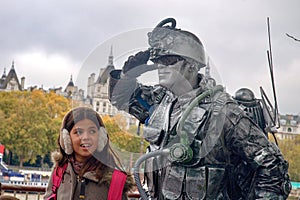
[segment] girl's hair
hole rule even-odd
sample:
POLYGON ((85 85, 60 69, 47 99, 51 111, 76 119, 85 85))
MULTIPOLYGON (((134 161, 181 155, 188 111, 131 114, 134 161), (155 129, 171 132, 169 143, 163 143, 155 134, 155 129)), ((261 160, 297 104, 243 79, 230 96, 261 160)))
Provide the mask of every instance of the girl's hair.
MULTIPOLYGON (((80 171, 79 176, 82 176, 88 169, 92 168, 96 168, 96 175, 100 180, 105 171, 111 171, 116 168, 120 170, 124 171, 120 160, 117 154, 113 150, 110 146, 109 142, 109 138, 107 134, 108 141, 104 147, 102 151, 95 151, 91 157, 86 161, 80 171)), ((64 118, 61 129, 67 129, 70 133, 74 125, 81 120, 88 119, 94 122, 98 129, 101 127, 105 127, 101 117, 96 111, 90 108, 86 107, 77 107, 68 112, 64 118)), ((63 149, 60 144, 60 138, 58 138, 59 152, 62 155, 54 157, 59 166, 63 166, 67 162, 68 162, 70 158, 74 153, 68 156, 63 149)))
POLYGON ((98 129, 101 127, 105 127, 101 117, 100 116, 97 112, 90 108, 86 107, 77 107, 67 113, 62 124, 62 127, 60 128, 64 128, 66 129, 70 132, 75 124, 80 121, 86 119, 88 119, 94 122, 98 129))

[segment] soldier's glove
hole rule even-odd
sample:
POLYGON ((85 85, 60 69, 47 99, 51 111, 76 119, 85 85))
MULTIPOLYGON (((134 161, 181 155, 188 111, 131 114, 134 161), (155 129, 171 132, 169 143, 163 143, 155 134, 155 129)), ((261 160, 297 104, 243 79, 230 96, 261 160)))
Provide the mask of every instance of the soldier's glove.
POLYGON ((122 70, 124 75, 125 74, 127 73, 127 72, 140 65, 146 64, 149 59, 150 55, 150 51, 148 50, 144 51, 141 51, 134 55, 135 56, 130 56, 126 62, 125 63, 122 70))

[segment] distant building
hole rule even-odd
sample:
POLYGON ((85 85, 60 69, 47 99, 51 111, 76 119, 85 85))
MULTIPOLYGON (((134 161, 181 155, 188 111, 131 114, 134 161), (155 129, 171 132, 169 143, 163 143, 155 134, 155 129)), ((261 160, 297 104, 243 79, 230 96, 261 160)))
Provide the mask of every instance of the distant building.
POLYGON ((15 70, 14 63, 13 61, 12 64, 12 65, 10 70, 6 76, 6 68, 4 68, 4 71, 1 77, 0 82, 0 91, 10 92, 11 91, 23 91, 24 89, 25 79, 23 76, 21 79, 21 83, 19 80, 15 70))
POLYGON ((100 114, 103 115, 108 115, 113 116, 119 111, 110 103, 108 95, 108 83, 109 73, 113 70, 115 69, 113 62, 113 60, 112 47, 108 59, 108 63, 106 67, 104 68, 100 68, 100 71, 98 76, 96 79, 95 73, 92 73, 89 78, 88 76, 87 94, 87 98, 91 100, 92 107, 100 114))
POLYGON ((83 104, 85 103, 84 90, 80 89, 79 90, 77 85, 76 87, 73 81, 72 76, 73 75, 71 75, 70 79, 67 85, 64 90, 62 90, 63 88, 62 87, 56 88, 52 88, 48 90, 51 91, 52 91, 59 95, 60 95, 78 102, 82 102, 83 104))
POLYGON ((137 119, 127 113, 123 111, 120 111, 110 103, 108 93, 108 85, 109 75, 111 71, 115 69, 113 62, 113 57, 112 46, 110 52, 108 59, 108 63, 106 67, 105 68, 101 68, 97 79, 95 73, 92 73, 88 78, 87 93, 87 97, 85 98, 89 99, 92 106, 94 110, 98 112, 100 115, 105 116, 105 115, 114 116, 118 114, 122 115, 125 118, 127 126, 125 127, 130 128, 128 127, 134 124, 137 124, 137 119))
POLYGON ((288 115, 280 115, 280 129, 279 127, 278 132, 276 135, 278 138, 279 139, 293 139, 295 136, 300 135, 300 116, 298 115, 290 115, 286 114, 288 115))
POLYGON ((65 89, 64 91, 62 87, 56 88, 51 88, 48 90, 44 90, 42 86, 39 88, 36 86, 31 86, 27 88, 24 87, 25 83, 25 77, 22 77, 20 81, 15 70, 14 62, 12 62, 12 65, 10 70, 7 75, 6 72, 6 68, 4 68, 4 70, 0 80, 0 92, 22 91, 24 91, 43 90, 45 92, 50 92, 52 91, 59 95, 61 95, 65 97, 76 101, 85 103, 84 92, 84 90, 80 89, 76 86, 74 84, 71 76, 70 80, 65 89))

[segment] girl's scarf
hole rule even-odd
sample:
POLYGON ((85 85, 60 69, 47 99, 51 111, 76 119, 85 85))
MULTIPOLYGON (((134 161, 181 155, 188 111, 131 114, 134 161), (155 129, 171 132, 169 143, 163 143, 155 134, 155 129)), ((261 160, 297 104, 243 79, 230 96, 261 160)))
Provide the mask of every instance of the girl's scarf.
MULTIPOLYGON (((74 170, 74 171, 76 174, 80 174, 80 173, 82 169, 86 163, 84 162, 82 162, 76 161, 74 157, 72 156, 70 159, 70 161, 74 170)), ((83 170, 86 172, 91 171, 93 171, 97 168, 96 167, 95 165, 91 165, 87 168, 83 170)))
POLYGON ((75 160, 73 156, 70 158, 70 161, 74 170, 75 173, 78 174, 80 173, 80 171, 84 164, 83 162, 79 162, 75 160))

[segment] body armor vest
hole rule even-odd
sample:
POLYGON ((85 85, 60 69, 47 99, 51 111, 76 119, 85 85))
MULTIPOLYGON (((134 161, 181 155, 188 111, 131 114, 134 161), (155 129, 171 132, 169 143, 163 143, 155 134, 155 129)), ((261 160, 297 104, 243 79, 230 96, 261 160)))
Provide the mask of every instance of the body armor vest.
MULTIPOLYGON (((187 163, 173 162, 167 157, 163 157, 153 158, 146 161, 146 172, 145 174, 148 185, 150 195, 155 199, 229 199, 226 186, 228 179, 228 167, 227 160, 228 156, 225 152, 222 132, 225 116, 222 112, 227 96, 223 93, 219 93, 212 98, 205 99, 204 105, 197 106, 192 109, 183 126, 183 131, 187 132, 193 152, 193 158, 187 163)), ((150 151, 158 150, 172 146, 180 141, 180 137, 176 131, 176 126, 186 108, 191 100, 183 101, 176 99, 170 94, 166 93, 159 105, 155 108, 147 124, 144 128, 144 135, 146 140, 150 142, 150 151)))

